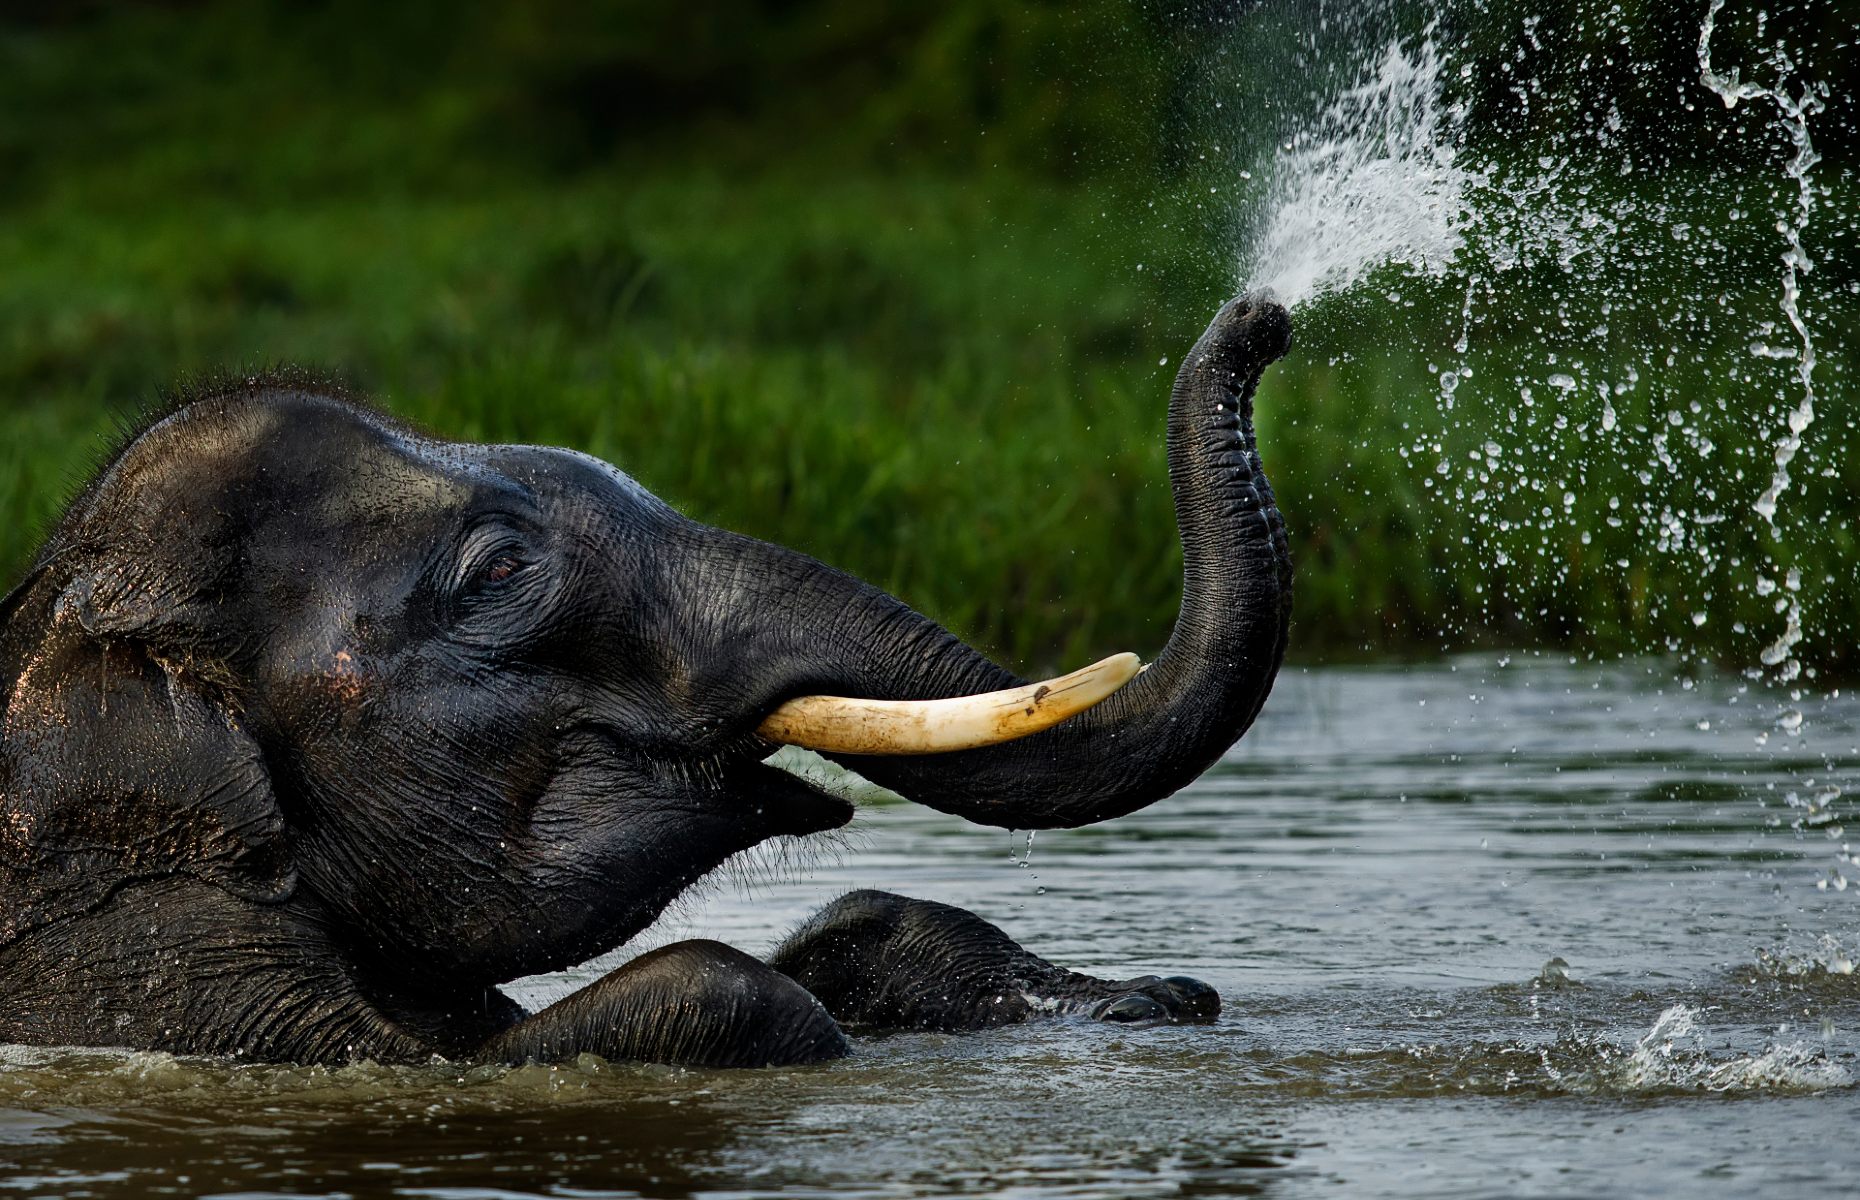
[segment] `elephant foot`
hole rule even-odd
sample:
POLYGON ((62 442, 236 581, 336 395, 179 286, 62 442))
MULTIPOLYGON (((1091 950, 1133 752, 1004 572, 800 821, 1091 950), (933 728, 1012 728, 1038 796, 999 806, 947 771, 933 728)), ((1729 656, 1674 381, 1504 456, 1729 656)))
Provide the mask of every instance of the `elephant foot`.
POLYGON ((1112 1023, 1136 1025, 1212 1023, 1220 1015, 1221 1001, 1218 992, 1205 982, 1186 976, 1144 976, 1108 986, 1128 989, 1092 1004, 1089 1013, 1092 1019, 1112 1023))
POLYGON ((788 977, 740 951, 714 941, 696 940, 673 944, 638 957, 573 995, 509 1028, 480 1050, 480 1058, 500 1062, 557 1061, 590 1052, 612 1060, 706 1067, 792 1066, 841 1058, 850 1050, 842 1031, 819 1002, 788 977))
POLYGON ((1180 976, 1108 981, 1066 970, 1024 949, 994 925, 960 908, 876 891, 857 891, 840 898, 808 921, 773 954, 770 964, 813 994, 840 1023, 872 1030, 976 1030, 1049 1016, 1072 1015, 1131 1025, 1210 1022, 1220 1014, 1220 997, 1210 985, 1180 976))

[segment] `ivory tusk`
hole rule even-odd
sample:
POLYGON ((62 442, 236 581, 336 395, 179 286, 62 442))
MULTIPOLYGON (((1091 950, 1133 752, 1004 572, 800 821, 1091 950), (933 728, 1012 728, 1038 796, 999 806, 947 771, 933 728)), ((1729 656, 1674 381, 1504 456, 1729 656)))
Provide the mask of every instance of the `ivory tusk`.
POLYGON ((822 752, 871 755, 917 755, 976 748, 1009 741, 1043 731, 1101 702, 1135 676, 1141 667, 1137 655, 1123 652, 1053 680, 991 693, 926 701, 888 701, 817 695, 799 697, 782 704, 763 721, 757 732, 767 740, 822 752))

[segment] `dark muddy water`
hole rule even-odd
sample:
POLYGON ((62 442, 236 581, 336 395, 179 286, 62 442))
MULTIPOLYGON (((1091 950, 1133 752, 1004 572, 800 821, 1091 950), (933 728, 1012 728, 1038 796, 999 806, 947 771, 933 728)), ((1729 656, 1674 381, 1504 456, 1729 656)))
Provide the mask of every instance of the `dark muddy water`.
MULTIPOLYGON (((1854 1195, 1860 1188, 1859 886, 1839 888, 1843 836, 1828 817, 1788 805, 1833 785, 1860 791, 1860 705, 1841 697, 1811 709, 1800 737, 1772 728, 1773 710, 1725 680, 1681 688, 1661 668, 1563 669, 1486 659, 1424 669, 1288 672, 1257 728, 1224 766, 1169 803, 1104 827, 1039 835, 1025 867, 1026 839, 896 804, 869 808, 847 848, 754 868, 669 917, 646 944, 706 934, 761 952, 794 922, 844 888, 872 885, 970 906, 1056 960, 1108 974, 1190 971, 1220 986, 1229 1008, 1216 1027, 1129 1031, 1068 1022, 974 1036, 899 1036, 865 1042, 850 1061, 808 1070, 714 1073, 583 1063, 516 1070, 238 1067, 144 1055, 0 1049, 0 1187, 22 1195, 868 1196, 1441 1195, 1854 1195)), ((555 996, 593 968, 512 988, 528 1000, 555 996)))

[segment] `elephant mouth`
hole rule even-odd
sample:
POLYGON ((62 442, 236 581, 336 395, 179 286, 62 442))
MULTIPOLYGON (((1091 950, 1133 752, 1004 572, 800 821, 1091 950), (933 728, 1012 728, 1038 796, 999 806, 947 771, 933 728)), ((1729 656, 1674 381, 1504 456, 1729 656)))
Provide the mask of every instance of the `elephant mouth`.
POLYGON ((753 736, 737 739, 733 745, 698 759, 657 760, 629 748, 623 735, 601 724, 577 725, 562 741, 563 760, 570 770, 595 771, 596 787, 652 796, 735 826, 747 845, 774 836, 803 836, 838 829, 849 823, 857 811, 853 803, 765 761, 771 749, 767 742, 753 736))
POLYGON ((845 827, 856 813, 855 805, 777 766, 759 762, 735 775, 742 780, 741 788, 733 788, 737 804, 749 806, 744 816, 777 835, 806 836, 845 827))

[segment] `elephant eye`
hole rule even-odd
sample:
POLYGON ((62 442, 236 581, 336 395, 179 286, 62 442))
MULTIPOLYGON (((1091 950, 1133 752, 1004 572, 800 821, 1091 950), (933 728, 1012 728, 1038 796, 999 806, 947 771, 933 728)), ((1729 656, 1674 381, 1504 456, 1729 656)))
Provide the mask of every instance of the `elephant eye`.
POLYGON ((447 587, 448 601, 462 606, 454 610, 454 616, 461 618, 480 601, 493 603, 522 590, 521 576, 543 560, 537 541, 505 522, 493 520, 468 533, 465 544, 458 549, 453 568, 455 572, 447 587))
POLYGON ((495 585, 506 581, 524 569, 528 565, 513 552, 502 552, 490 558, 479 571, 478 576, 480 584, 495 585))

